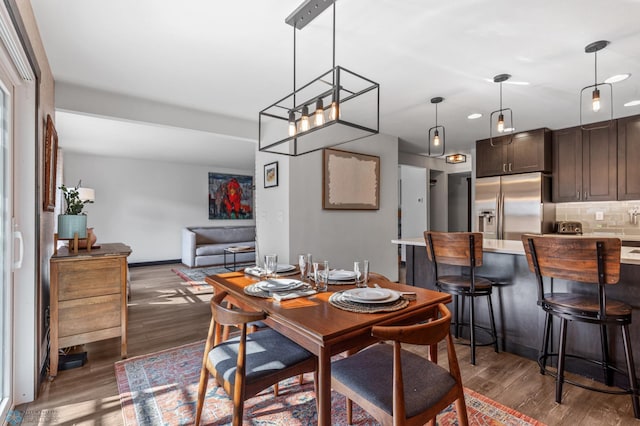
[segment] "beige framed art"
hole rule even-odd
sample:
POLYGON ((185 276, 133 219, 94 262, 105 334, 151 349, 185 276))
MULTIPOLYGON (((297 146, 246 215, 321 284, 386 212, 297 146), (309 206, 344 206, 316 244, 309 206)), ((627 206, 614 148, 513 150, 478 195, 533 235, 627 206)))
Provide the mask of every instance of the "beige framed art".
POLYGON ((57 150, 58 148, 58 137, 52 120, 50 115, 47 116, 45 132, 44 159, 44 170, 43 174, 44 180, 43 207, 45 211, 53 212, 55 207, 56 189, 57 150))
POLYGON ((326 148, 323 152, 323 209, 344 210, 379 210, 380 181, 380 157, 369 155, 326 148))

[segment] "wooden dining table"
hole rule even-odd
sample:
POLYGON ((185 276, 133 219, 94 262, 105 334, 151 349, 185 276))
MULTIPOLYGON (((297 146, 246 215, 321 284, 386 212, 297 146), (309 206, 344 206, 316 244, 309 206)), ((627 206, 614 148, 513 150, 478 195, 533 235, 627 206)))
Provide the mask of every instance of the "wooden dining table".
MULTIPOLYGON (((380 282, 380 286, 399 291, 416 292, 415 300, 411 300, 407 307, 392 312, 372 313, 359 313, 348 311, 334 307, 328 300, 332 293, 355 287, 351 285, 329 285, 328 291, 309 296, 277 302, 272 298, 263 298, 249 295, 244 292, 245 287, 257 282, 258 278, 247 275, 240 271, 208 276, 204 280, 213 287, 216 293, 223 291, 228 293, 227 299, 235 305, 247 309, 263 311, 267 314, 266 324, 310 351, 318 357, 318 381, 317 385, 318 425, 331 425, 331 357, 348 350, 356 350, 378 341, 371 336, 371 327, 379 325, 411 324, 433 318, 436 306, 440 303, 448 303, 452 300, 449 294, 396 283, 380 282)), ((370 281, 371 285, 375 284, 375 279, 370 281)))

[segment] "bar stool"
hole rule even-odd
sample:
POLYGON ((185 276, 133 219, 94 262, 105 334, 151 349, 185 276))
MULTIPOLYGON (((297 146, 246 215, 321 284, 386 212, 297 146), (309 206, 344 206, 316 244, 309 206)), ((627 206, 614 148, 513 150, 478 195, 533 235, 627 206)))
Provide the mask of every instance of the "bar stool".
POLYGON ((522 239, 530 270, 535 273, 538 285, 538 303, 546 313, 542 344, 538 360, 541 374, 548 374, 556 378, 556 402, 561 403, 563 382, 591 390, 613 394, 631 394, 634 416, 640 419, 640 406, 629 329, 632 317, 632 307, 624 302, 606 298, 605 285, 618 283, 620 275, 620 263, 621 241, 617 238, 594 238, 529 235, 525 234, 522 239), (629 388, 618 391, 598 388, 572 381, 564 377, 566 357, 578 358, 600 366, 603 370, 605 384, 610 387, 613 383, 612 371, 625 372, 612 364, 609 357, 609 344, 607 334, 607 325, 621 326, 629 388), (568 321, 576 321, 598 325, 600 329, 602 356, 602 360, 594 360, 581 356, 566 353, 566 343, 568 321), (589 294, 574 292, 553 292, 553 282, 555 278, 577 282, 577 286, 597 284, 597 294, 589 294), (558 353, 549 352, 553 315, 561 320, 558 353), (557 358, 557 370, 555 374, 545 366, 548 358, 557 358), (551 292, 545 294, 543 277, 549 277, 551 292))
POLYGON ((486 346, 493 345, 496 353, 499 349, 492 302, 491 298, 493 282, 486 278, 475 276, 475 268, 481 266, 483 261, 483 239, 481 233, 461 232, 439 232, 425 231, 424 235, 427 245, 427 251, 428 259, 433 262, 435 270, 435 284, 437 289, 453 295, 454 321, 454 335, 458 339, 460 327, 469 326, 470 332, 471 364, 476 365, 476 346, 486 346), (476 297, 487 297, 490 328, 480 326, 476 323, 474 302, 476 297), (469 268, 469 275, 438 275, 438 264, 460 266, 469 268), (469 324, 462 322, 460 316, 459 301, 459 295, 464 308, 464 299, 469 297, 469 324), (476 340, 476 330, 487 332, 492 339, 488 342, 479 344, 476 340))

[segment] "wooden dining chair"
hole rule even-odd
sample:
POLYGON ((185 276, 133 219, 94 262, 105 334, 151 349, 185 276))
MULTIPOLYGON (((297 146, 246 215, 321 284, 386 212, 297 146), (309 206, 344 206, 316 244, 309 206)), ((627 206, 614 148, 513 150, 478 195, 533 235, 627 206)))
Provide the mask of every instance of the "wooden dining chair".
POLYGON ((213 375, 217 382, 233 400, 233 426, 241 425, 245 400, 286 378, 312 371, 317 375, 317 357, 289 339, 270 328, 248 335, 247 324, 265 319, 266 313, 230 309, 222 305, 227 292, 222 292, 213 296, 210 303, 212 316, 205 347, 199 385, 195 425, 200 424, 209 374, 213 375), (240 336, 221 342, 222 327, 231 325, 238 326, 240 330, 240 336))
POLYGON ((428 259, 434 264, 435 274, 435 286, 439 290, 453 295, 454 327, 454 335, 458 339, 460 327, 468 325, 470 332, 471 364, 476 365, 476 346, 484 346, 493 345, 495 352, 499 351, 493 306, 491 296, 494 282, 486 278, 476 276, 475 269, 483 265, 483 239, 481 233, 463 232, 442 232, 424 231, 424 237, 426 242, 428 259), (476 322, 475 301, 479 297, 486 297, 490 324, 489 328, 481 326, 476 322), (439 274, 440 265, 451 265, 469 268, 468 274, 439 274), (459 308, 459 302, 464 307, 464 299, 469 299, 469 323, 463 323, 464 314, 463 309, 459 308), (491 340, 480 344, 476 338, 476 331, 483 331, 489 334, 491 340))
POLYGON ((438 308, 439 318, 427 323, 398 326, 373 326, 371 336, 393 343, 384 343, 373 345, 351 356, 333 362, 331 367, 332 375, 332 388, 347 397, 347 423, 352 424, 352 401, 355 402, 383 425, 422 425, 429 421, 435 426, 435 416, 455 401, 459 424, 464 426, 468 423, 463 384, 452 338, 450 332, 451 314, 444 304, 440 304, 438 308), (418 345, 435 345, 442 340, 446 341, 448 360, 448 370, 413 352, 402 348, 403 343, 418 345))
MULTIPOLYGON (((629 327, 631 323, 633 307, 627 303, 607 297, 605 287, 618 283, 620 276, 621 241, 617 238, 592 238, 526 234, 521 237, 524 247, 530 271, 535 274, 538 285, 538 304, 546 312, 542 343, 538 361, 541 374, 548 374, 556 378, 556 402, 561 403, 563 382, 591 390, 608 393, 631 393, 634 416, 640 419, 640 404, 629 327), (619 392, 574 381, 564 376, 566 357, 578 358, 601 367, 603 371, 603 382, 609 386, 613 384, 612 371, 624 372, 630 385, 619 392), (566 353, 566 342, 569 320, 597 325, 600 329, 602 358, 598 360, 590 359, 577 355, 566 353), (626 366, 625 370, 614 366, 609 354, 609 343, 606 326, 620 326, 626 366), (557 354, 549 351, 552 338, 552 316, 560 319, 560 334, 557 354), (554 279, 568 280, 573 283, 564 291, 554 290, 554 279), (548 359, 557 359, 557 372, 550 371, 546 365, 548 359), (544 277, 547 277, 549 291, 545 292, 544 277)), ((592 347, 594 342, 588 340, 587 345, 592 347)))

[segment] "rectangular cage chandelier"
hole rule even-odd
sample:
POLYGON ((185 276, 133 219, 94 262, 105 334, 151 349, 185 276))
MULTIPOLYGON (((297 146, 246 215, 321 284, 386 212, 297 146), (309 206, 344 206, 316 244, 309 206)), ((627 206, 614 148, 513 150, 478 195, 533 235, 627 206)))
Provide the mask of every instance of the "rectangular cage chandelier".
POLYGON ((291 156, 298 156, 379 133, 379 85, 371 80, 335 64, 335 0, 306 0, 284 21, 294 29, 293 92, 259 112, 259 151, 291 156), (296 87, 296 30, 300 30, 331 5, 333 5, 333 67, 302 87, 296 87))

